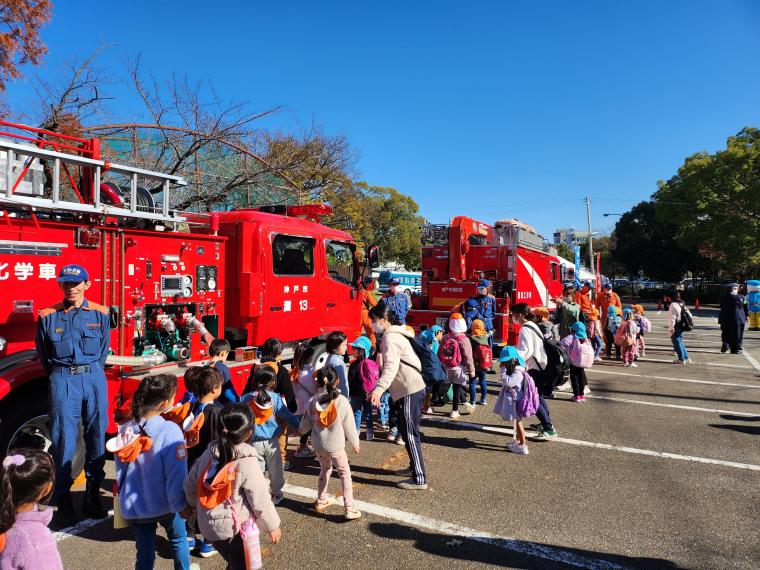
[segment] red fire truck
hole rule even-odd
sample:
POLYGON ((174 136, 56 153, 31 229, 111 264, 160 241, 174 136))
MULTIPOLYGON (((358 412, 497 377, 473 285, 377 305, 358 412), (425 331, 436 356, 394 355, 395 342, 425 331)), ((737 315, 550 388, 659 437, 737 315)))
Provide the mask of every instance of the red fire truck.
MULTIPOLYGON (((47 378, 33 348, 38 311, 62 299, 55 280, 61 267, 72 262, 87 267, 92 283, 87 298, 110 308, 112 351, 106 367, 112 410, 126 406, 142 377, 158 371, 183 375, 185 369, 208 358, 207 345, 216 336, 230 340, 236 360, 228 362, 236 388, 243 389, 256 356, 255 348, 269 337, 279 337, 290 352, 298 341, 316 345, 315 364, 325 361, 324 339, 331 330, 360 333, 360 275, 357 247, 350 234, 319 224, 320 217, 332 211, 326 204, 252 209, 202 215, 171 210, 171 195, 187 183, 179 177, 103 161, 98 140, 77 138, 0 121, 0 454, 16 444, 47 446, 47 378)), ((369 266, 377 265, 377 247, 367 251, 369 266)))
POLYGON ((475 294, 478 281, 485 278, 492 282, 492 291, 497 300, 497 317, 494 321, 496 342, 515 342, 514 331, 507 317, 510 304, 524 302, 534 306, 542 305, 554 309, 554 299, 561 295, 563 283, 568 277, 567 270, 556 255, 546 250, 543 238, 531 227, 517 220, 506 220, 490 225, 459 215, 448 225, 427 225, 423 228, 422 249, 422 294, 413 299, 413 308, 407 317, 407 323, 418 329, 422 325, 445 325, 452 310, 475 294))

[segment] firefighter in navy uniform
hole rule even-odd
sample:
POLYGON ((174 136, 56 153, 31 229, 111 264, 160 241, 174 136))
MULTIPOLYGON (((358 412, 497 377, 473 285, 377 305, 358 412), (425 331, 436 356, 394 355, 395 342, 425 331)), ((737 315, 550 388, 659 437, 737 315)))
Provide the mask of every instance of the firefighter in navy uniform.
POLYGON ((484 321, 485 329, 489 336, 489 345, 493 350, 494 320, 496 316, 497 309, 495 297, 489 293, 490 281, 483 279, 477 283, 477 294, 469 299, 476 302, 480 320, 484 321))
POLYGON ((394 311, 401 321, 404 324, 410 307, 410 301, 408 296, 403 292, 399 292, 400 280, 397 278, 392 278, 389 285, 388 291, 383 295, 382 300, 390 310, 394 311))
POLYGON ((72 463, 76 451, 79 425, 83 423, 86 452, 85 472, 87 481, 82 511, 91 518, 104 518, 108 513, 101 503, 100 487, 105 475, 105 438, 108 421, 107 383, 104 371, 104 364, 109 351, 110 337, 109 314, 106 308, 85 299, 85 292, 91 285, 86 269, 78 265, 67 265, 60 269, 57 281, 63 293, 63 301, 40 311, 36 339, 37 352, 49 376, 50 429, 52 444, 51 453, 55 463, 56 473, 54 496, 58 504, 57 523, 61 526, 70 526, 76 522, 70 491, 73 482, 72 463))

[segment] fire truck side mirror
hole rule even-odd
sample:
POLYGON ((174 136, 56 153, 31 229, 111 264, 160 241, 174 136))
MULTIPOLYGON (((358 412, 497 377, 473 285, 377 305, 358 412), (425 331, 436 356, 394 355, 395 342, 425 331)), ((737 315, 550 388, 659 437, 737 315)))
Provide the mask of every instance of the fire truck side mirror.
POLYGON ((380 265, 380 253, 378 245, 374 245, 368 247, 366 256, 367 264, 370 269, 374 269, 380 265))

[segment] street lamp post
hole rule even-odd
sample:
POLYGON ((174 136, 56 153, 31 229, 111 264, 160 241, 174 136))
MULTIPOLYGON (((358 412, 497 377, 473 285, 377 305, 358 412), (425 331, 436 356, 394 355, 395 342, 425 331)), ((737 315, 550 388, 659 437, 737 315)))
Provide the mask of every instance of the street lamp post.
POLYGON ((589 256, 589 265, 592 275, 596 275, 594 254, 593 247, 593 240, 590 217, 590 199, 587 195, 585 199, 587 215, 588 234, 589 256))

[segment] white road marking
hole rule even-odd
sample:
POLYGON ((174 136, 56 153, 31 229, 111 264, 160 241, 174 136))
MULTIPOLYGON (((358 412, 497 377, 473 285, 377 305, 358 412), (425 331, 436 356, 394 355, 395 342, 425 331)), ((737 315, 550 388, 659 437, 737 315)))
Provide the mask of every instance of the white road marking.
POLYGON ((109 516, 103 519, 85 519, 72 526, 64 528, 53 533, 56 542, 61 542, 74 536, 77 536, 92 528, 104 523, 111 521, 113 512, 111 509, 109 512, 109 516))
POLYGON ((714 381, 691 379, 657 376, 611 371, 595 368, 587 369, 587 373, 595 373, 609 375, 632 377, 647 379, 662 380, 686 383, 692 383, 714 385, 736 387, 759 389, 760 385, 756 385, 733 383, 727 383, 714 381))
POLYGON ((741 412, 709 408, 653 402, 605 396, 601 396, 590 394, 586 398, 591 398, 599 400, 605 400, 617 402, 668 408, 712 413, 727 414, 751 418, 760 417, 760 415, 755 413, 741 412))
MULTIPOLYGON (((700 362, 696 362, 692 365, 701 366, 706 366, 723 367, 739 369, 752 369, 752 366, 737 365, 721 363, 700 362)), ((648 362, 669 363, 673 364, 673 360, 665 359, 656 359, 648 357, 644 357, 637 360, 644 362, 648 362)))
MULTIPOLYGON (((354 505, 361 511, 399 522, 406 525, 432 531, 438 534, 444 534, 468 539, 510 551, 557 563, 583 568, 603 570, 621 569, 626 567, 607 561, 578 555, 568 550, 500 536, 451 523, 377 504, 355 500, 354 505)), ((317 492, 313 489, 286 484, 283 490, 286 493, 310 499, 316 499, 317 492)), ((337 502, 343 505, 341 496, 337 502)))
MULTIPOLYGON (((563 443, 578 446, 587 447, 667 459, 671 459, 750 470, 760 471, 760 465, 750 464, 693 456, 664 452, 593 442, 562 437, 558 437, 550 440, 559 443, 563 443)), ((513 435, 512 430, 473 423, 437 418, 425 417, 429 421, 455 426, 470 428, 486 432, 513 435)), ((536 433, 526 430, 526 435, 530 438, 536 433)))
POLYGON ((754 368, 755 370, 760 371, 760 363, 754 358, 745 350, 744 349, 743 354, 745 357, 750 363, 754 368))

